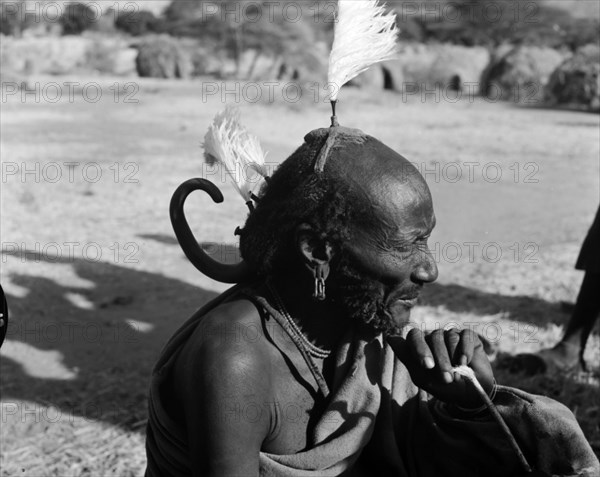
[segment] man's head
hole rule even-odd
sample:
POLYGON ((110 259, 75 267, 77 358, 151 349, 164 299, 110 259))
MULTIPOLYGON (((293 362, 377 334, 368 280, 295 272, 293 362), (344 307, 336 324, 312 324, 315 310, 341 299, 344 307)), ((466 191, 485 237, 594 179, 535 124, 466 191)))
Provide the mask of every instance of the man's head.
POLYGON ((314 172, 315 160, 327 137, 328 130, 316 130, 306 136, 304 144, 280 166, 260 195, 257 208, 249 217, 241 236, 240 246, 243 257, 262 276, 278 276, 309 273, 306 268, 320 264, 331 269, 327 281, 327 298, 336 302, 361 323, 368 323, 380 331, 392 333, 408 318, 410 309, 423 284, 437 279, 437 268, 427 249, 426 241, 435 223, 430 192, 423 178, 407 160, 377 140, 358 131, 340 128, 335 144, 329 153, 323 173, 314 172))

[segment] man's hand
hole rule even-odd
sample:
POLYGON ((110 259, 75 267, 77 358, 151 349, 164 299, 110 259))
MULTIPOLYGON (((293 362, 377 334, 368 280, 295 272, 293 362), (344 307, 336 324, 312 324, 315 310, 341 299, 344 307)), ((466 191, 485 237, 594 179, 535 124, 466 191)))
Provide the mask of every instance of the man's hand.
POLYGON ((397 356, 406 366, 414 383, 441 401, 468 409, 480 408, 484 403, 472 384, 461 376, 452 372, 452 368, 459 365, 467 365, 473 369, 477 378, 484 389, 489 395, 493 388, 494 377, 491 367, 480 340, 476 334, 469 330, 460 331, 453 329, 447 331, 438 330, 426 335, 418 329, 412 329, 405 340, 399 337, 388 337, 387 341, 397 356))

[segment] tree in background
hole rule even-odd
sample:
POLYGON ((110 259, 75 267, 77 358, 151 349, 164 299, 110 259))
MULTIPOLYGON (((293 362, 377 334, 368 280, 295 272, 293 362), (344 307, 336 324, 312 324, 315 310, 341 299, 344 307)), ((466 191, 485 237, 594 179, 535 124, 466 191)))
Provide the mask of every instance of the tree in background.
POLYGON ((217 4, 217 2, 208 2, 201 0, 178 1, 174 0, 169 5, 162 14, 164 32, 174 36, 182 36, 206 39, 210 38, 220 42, 224 37, 223 26, 214 15, 207 15, 204 13, 211 4, 217 4))
POLYGON ((39 19, 36 16, 31 5, 27 6, 27 0, 0 0, 0 33, 17 37, 21 37, 23 31, 30 27, 39 23, 39 19))
POLYGON ((0 4, 0 33, 7 35, 21 36, 22 22, 19 12, 23 1, 21 0, 17 2, 10 2, 2 1, 0 4))
POLYGON ((150 33, 157 32, 160 28, 160 22, 151 11, 141 10, 140 11, 122 12, 118 15, 115 24, 118 29, 133 36, 140 36, 150 33))
POLYGON ((86 5, 81 3, 67 4, 65 10, 61 16, 59 21, 63 28, 63 34, 68 35, 77 35, 88 29, 94 22, 96 18, 96 12, 86 5))
POLYGON ((529 2, 522 2, 511 0, 436 0, 432 2, 428 0, 399 0, 391 4, 398 14, 398 22, 401 29, 401 38, 419 41, 434 41, 447 42, 469 46, 480 46, 495 47, 502 43, 507 43, 554 47, 558 48, 565 46, 574 50, 581 45, 600 40, 598 18, 575 19, 567 8, 556 8, 541 1, 529 2))
MULTIPOLYGON (((248 13, 247 19, 255 18, 259 21, 247 21, 238 26, 235 50, 240 51, 252 50, 255 55, 253 63, 248 72, 249 77, 253 76, 254 67, 262 55, 278 62, 282 62, 283 68, 292 71, 292 76, 307 76, 309 72, 316 76, 322 71, 326 57, 319 48, 320 43, 333 41, 333 10, 321 8, 316 2, 312 4, 307 3, 303 4, 291 1, 283 1, 278 3, 268 16, 264 10, 260 16, 248 13), (287 19, 287 14, 294 17, 287 19), (302 11, 296 10, 302 6, 302 11), (288 6, 294 7, 288 10, 288 6)), ((331 4, 331 2, 319 2, 331 4)))
POLYGON ((575 52, 579 47, 590 44, 600 45, 600 20, 596 18, 581 18, 563 27, 565 44, 575 52))
POLYGON ((266 2, 225 0, 217 2, 194 0, 184 2, 174 1, 168 6, 163 15, 164 20, 163 31, 175 36, 189 36, 212 42, 230 58, 234 60, 239 75, 241 56, 250 49, 255 52, 254 60, 247 75, 251 76, 255 65, 261 56, 266 56, 276 59, 283 59, 288 67, 296 69, 317 69, 320 65, 315 53, 315 44, 332 36, 333 22, 332 2, 304 2, 290 1, 266 2), (287 21, 286 12, 297 14, 296 8, 303 8, 299 16, 291 21, 287 21))

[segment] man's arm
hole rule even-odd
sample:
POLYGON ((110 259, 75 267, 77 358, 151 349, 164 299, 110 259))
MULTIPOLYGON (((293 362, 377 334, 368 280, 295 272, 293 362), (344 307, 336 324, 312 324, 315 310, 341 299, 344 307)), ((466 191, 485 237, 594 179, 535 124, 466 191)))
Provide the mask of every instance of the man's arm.
POLYGON ((240 312, 238 304, 232 304, 220 309, 218 317, 207 316, 205 324, 182 352, 177 363, 179 379, 177 386, 183 403, 190 448, 190 458, 195 476, 259 476, 259 453, 263 442, 270 430, 271 417, 266 403, 270 401, 271 391, 271 378, 269 357, 256 342, 250 342, 240 337, 240 321, 228 316, 240 312))

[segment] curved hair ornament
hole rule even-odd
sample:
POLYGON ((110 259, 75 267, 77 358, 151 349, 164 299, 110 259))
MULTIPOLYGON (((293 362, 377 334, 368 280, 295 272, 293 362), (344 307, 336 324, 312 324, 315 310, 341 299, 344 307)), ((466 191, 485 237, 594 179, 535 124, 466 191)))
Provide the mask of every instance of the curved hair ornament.
POLYGON ((225 283, 239 283, 251 279, 253 275, 252 271, 245 261, 232 265, 219 262, 208 255, 202 248, 194 236, 188 224, 184 211, 184 205, 187 198, 193 191, 201 190, 207 193, 215 203, 222 203, 224 199, 222 194, 218 187, 206 179, 195 178, 187 181, 180 185, 173 194, 170 204, 170 217, 175 234, 182 249, 189 260, 200 272, 213 279, 225 283))

